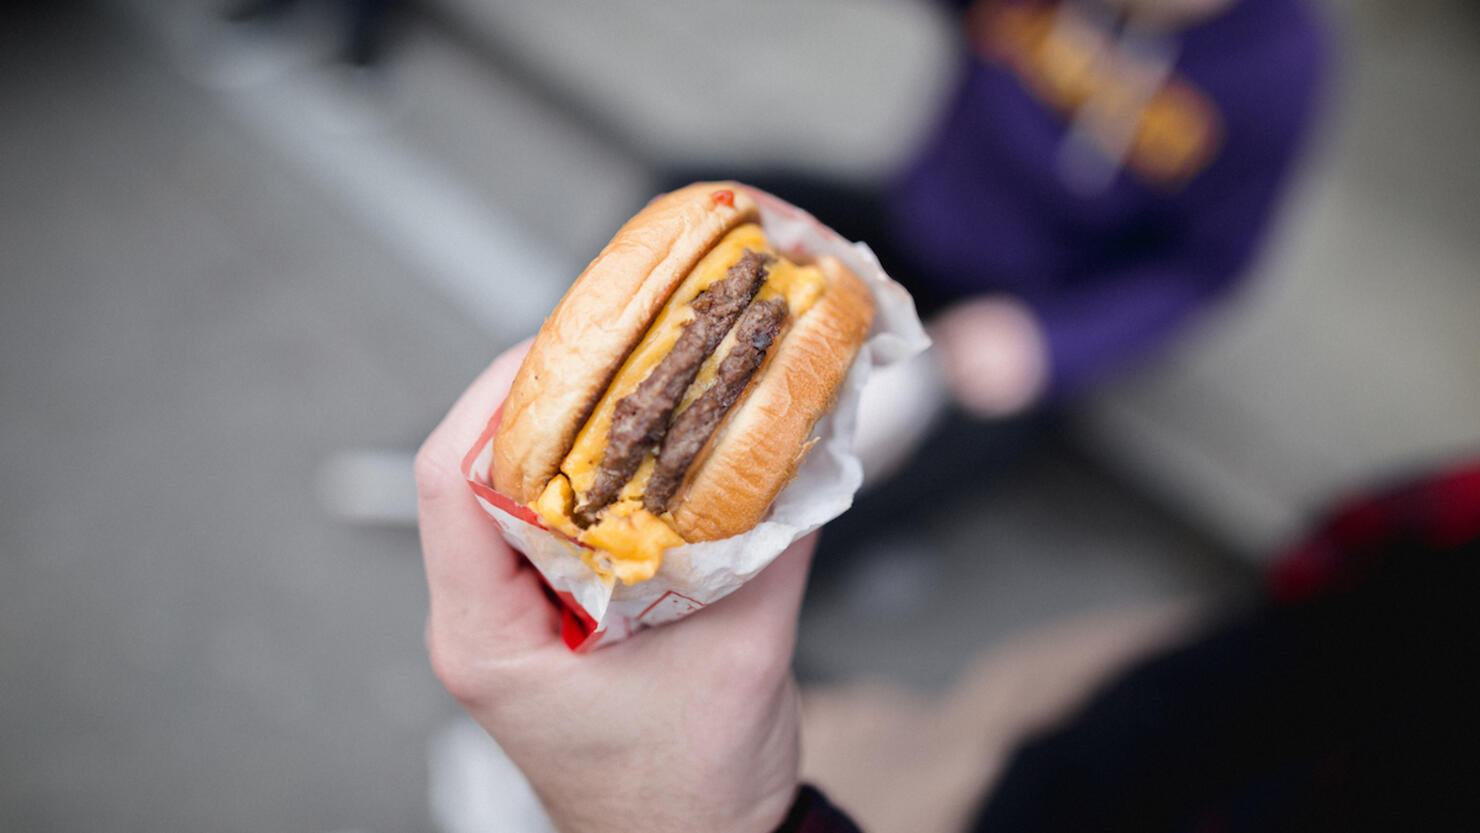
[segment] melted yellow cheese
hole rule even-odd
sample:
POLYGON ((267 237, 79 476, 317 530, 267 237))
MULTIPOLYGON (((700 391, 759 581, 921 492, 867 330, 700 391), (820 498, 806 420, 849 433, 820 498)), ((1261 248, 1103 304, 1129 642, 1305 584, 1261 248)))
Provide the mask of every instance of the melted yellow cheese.
POLYGON ((574 503, 574 494, 569 481, 564 474, 556 474, 531 507, 545 522, 549 526, 562 532, 572 538, 578 538, 581 532, 570 516, 574 503))
POLYGON ((651 578, 660 565, 662 552, 686 542, 668 524, 641 507, 640 500, 622 500, 613 504, 602 513, 597 523, 584 531, 580 540, 610 555, 612 571, 620 581, 630 584, 651 578))
POLYGON ((558 473, 531 506, 549 526, 595 550, 572 546, 572 551, 606 582, 614 577, 629 583, 650 579, 661 562, 662 551, 685 542, 665 523, 641 508, 641 497, 620 500, 603 513, 597 524, 586 530, 580 529, 569 516, 574 504, 574 493, 566 476, 558 473))
MULTIPOLYGON (((655 463, 651 452, 611 506, 604 511, 596 524, 582 531, 569 517, 577 498, 593 487, 617 403, 635 390, 670 350, 694 315, 690 302, 709 285, 723 278, 746 250, 775 253, 758 224, 749 223, 731 230, 702 258, 668 300, 641 341, 624 362, 576 438, 560 470, 532 506, 547 524, 588 545, 606 552, 615 577, 628 583, 649 579, 660 564, 662 551, 685 542, 666 522, 641 508, 641 499, 655 463)), ((799 266, 778 255, 756 299, 785 298, 793 318, 807 311, 821 293, 826 281, 815 266, 799 266)), ((718 365, 735 341, 733 328, 712 355, 707 357, 678 407, 685 408, 715 382, 718 365)), ((604 573, 600 559, 585 558, 600 573, 604 573)))

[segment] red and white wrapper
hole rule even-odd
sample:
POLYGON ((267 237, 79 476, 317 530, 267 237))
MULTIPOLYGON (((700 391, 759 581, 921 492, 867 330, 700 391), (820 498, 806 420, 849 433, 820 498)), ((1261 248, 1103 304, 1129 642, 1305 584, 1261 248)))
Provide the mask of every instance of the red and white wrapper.
POLYGON ((851 243, 803 211, 765 192, 749 189, 759 205, 761 224, 774 247, 793 256, 829 254, 837 257, 868 285, 878 306, 872 330, 851 369, 833 411, 819 420, 813 435, 818 439, 790 484, 780 493, 764 521, 748 532, 727 539, 683 545, 665 551, 659 571, 649 580, 629 586, 597 574, 577 555, 582 547, 561 533, 546 528, 531 510, 496 492, 491 485, 492 440, 501 418, 497 412, 463 462, 463 471, 483 508, 494 518, 507 542, 525 555, 564 605, 563 638, 572 649, 582 651, 617 642, 644 628, 674 621, 724 597, 761 571, 790 544, 847 510, 862 481, 862 467, 853 445, 859 399, 867 379, 875 369, 909 359, 930 345, 908 292, 886 275, 871 250, 864 243, 851 243))

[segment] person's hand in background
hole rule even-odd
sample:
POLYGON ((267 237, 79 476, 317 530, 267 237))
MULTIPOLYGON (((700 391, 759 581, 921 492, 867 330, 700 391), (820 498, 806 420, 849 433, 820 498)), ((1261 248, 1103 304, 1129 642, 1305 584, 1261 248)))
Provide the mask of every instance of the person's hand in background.
POLYGON ((1049 362, 1043 335, 1033 314, 1023 303, 1001 296, 970 299, 950 307, 934 319, 929 327, 945 377, 956 399, 967 411, 984 418, 1007 417, 1026 410, 1039 402, 1048 386, 1049 362))
POLYGON ((475 381, 421 448, 416 465, 421 536, 430 595, 427 641, 433 669, 444 685, 524 772, 558 828, 567 833, 594 831, 770 831, 779 826, 797 791, 799 748, 797 691, 790 669, 799 606, 815 536, 800 541, 737 592, 680 622, 648 631, 590 654, 572 654, 559 637, 559 613, 533 567, 505 543, 493 521, 481 511, 458 466, 507 392, 527 344, 508 351, 475 381))

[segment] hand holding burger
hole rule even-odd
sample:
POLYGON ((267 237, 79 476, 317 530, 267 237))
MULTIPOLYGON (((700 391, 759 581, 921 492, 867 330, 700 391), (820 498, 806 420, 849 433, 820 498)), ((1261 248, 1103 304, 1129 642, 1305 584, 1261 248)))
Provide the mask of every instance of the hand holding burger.
POLYGON ((560 830, 572 833, 608 830, 754 832, 775 830, 790 804, 797 786, 798 730, 796 691, 789 669, 797 616, 813 539, 801 540, 744 587, 675 626, 644 631, 607 649, 587 654, 572 654, 559 637, 559 612, 543 590, 538 574, 505 540, 469 490, 458 463, 506 394, 522 355, 520 347, 499 358, 463 396, 423 446, 417 460, 421 534, 431 603, 426 637, 433 667, 441 681, 525 773, 560 830))

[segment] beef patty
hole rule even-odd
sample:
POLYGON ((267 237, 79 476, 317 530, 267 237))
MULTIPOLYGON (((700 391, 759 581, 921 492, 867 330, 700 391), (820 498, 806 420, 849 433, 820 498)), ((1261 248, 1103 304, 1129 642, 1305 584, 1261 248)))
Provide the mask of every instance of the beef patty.
POLYGON ((636 389, 617 403, 608 436, 608 442, 593 486, 571 516, 583 528, 595 523, 596 515, 614 500, 625 483, 632 478, 647 452, 663 440, 673 411, 692 382, 701 364, 717 347, 764 283, 774 256, 746 249, 738 262, 728 270, 725 277, 706 288, 689 303, 696 315, 683 329, 673 347, 636 389))
POLYGON ((788 311, 785 300, 773 299, 752 304, 738 321, 735 344, 718 366, 715 383, 677 416, 662 442, 654 471, 645 489, 644 507, 656 516, 665 510, 695 458, 760 366, 770 345, 780 330, 788 311))

